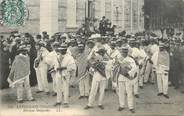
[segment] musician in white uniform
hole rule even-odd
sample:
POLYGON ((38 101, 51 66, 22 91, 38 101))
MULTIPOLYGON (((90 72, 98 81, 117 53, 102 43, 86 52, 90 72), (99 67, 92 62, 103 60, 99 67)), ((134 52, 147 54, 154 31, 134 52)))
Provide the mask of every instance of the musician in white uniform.
POLYGON ((118 92, 119 98, 119 103, 120 105, 118 111, 120 111, 124 110, 125 104, 125 98, 127 95, 128 107, 132 113, 135 113, 134 107, 135 109, 134 102, 133 85, 135 84, 134 81, 134 80, 137 76, 137 67, 135 62, 133 58, 130 57, 132 56, 128 56, 128 48, 126 47, 124 48, 123 46, 122 51, 122 56, 124 56, 117 61, 120 63, 120 68, 121 66, 119 73, 118 82, 119 94, 118 92))
POLYGON ((150 44, 152 44, 150 48, 151 57, 152 65, 152 72, 151 79, 151 83, 154 84, 156 79, 156 75, 155 70, 157 66, 156 67, 157 63, 157 59, 158 61, 157 57, 158 59, 159 47, 157 43, 157 40, 152 40, 152 43, 150 44))
MULTIPOLYGON (((120 51, 116 48, 116 41, 111 41, 110 45, 111 49, 110 53, 107 53, 108 59, 109 59, 106 66, 106 70, 104 71, 106 71, 106 75, 107 79, 112 79, 109 81, 113 82, 112 81, 113 76, 112 78, 113 75, 113 66, 117 58, 118 60, 121 56, 121 55, 120 51)), ((112 83, 112 90, 115 90, 115 86, 114 88, 112 83)))
MULTIPOLYGON (((71 38, 69 44, 68 42, 68 46, 67 53, 73 57, 75 60, 76 58, 78 46, 77 45, 77 41, 73 38, 71 38)), ((76 72, 73 72, 72 77, 74 78, 71 78, 70 83, 70 87, 75 88, 75 86, 73 84, 76 80, 75 76, 76 78, 76 72)))
MULTIPOLYGON (((112 50, 110 46, 107 42, 108 37, 104 36, 103 36, 100 41, 100 42, 105 49, 106 51, 106 55, 109 60, 109 57, 111 53, 112 50)), ((110 65, 106 65, 106 76, 107 78, 106 89, 104 90, 108 90, 109 89, 109 85, 110 83, 109 84, 110 80, 110 74, 111 76, 110 72, 112 72, 110 68, 112 66, 110 65)))
POLYGON ((60 46, 59 43, 60 42, 54 42, 52 45, 52 47, 53 51, 51 52, 46 56, 45 61, 49 66, 49 72, 51 75, 53 82, 53 92, 54 92, 53 96, 56 96, 56 92, 57 94, 56 89, 56 79, 55 75, 56 77, 56 72, 54 70, 54 66, 55 64, 53 63, 57 62, 57 56, 56 49, 60 46))
POLYGON ((81 78, 85 75, 87 75, 84 78, 79 81, 79 91, 80 95, 79 99, 88 98, 89 94, 89 88, 90 90, 89 81, 89 75, 87 67, 88 67, 87 57, 89 53, 89 50, 85 49, 85 47, 83 43, 78 43, 78 50, 75 52, 77 52, 76 57, 76 62, 78 69, 77 77, 80 79, 81 78))
POLYGON ((103 110, 104 108, 104 106, 102 104, 104 96, 105 89, 106 85, 106 81, 107 81, 105 73, 105 65, 102 64, 104 58, 103 58, 105 54, 105 52, 106 52, 104 48, 99 48, 99 50, 94 54, 96 55, 91 56, 91 60, 92 59, 94 60, 94 64, 93 62, 92 67, 94 71, 92 83, 91 89, 89 97, 87 107, 86 105, 85 109, 89 109, 92 108, 93 104, 95 100, 98 89, 99 87, 99 92, 98 107, 103 110))
POLYGON ((87 58, 89 61, 93 55, 98 55, 96 53, 99 49, 99 48, 103 46, 100 41, 101 36, 99 34, 95 34, 91 36, 88 41, 88 45, 91 49, 91 50, 87 58), (97 43, 96 41, 97 39, 97 43))
MULTIPOLYGON (((135 60, 137 67, 137 72, 139 72, 140 63, 140 59, 142 58, 140 51, 136 45, 138 43, 134 40, 132 40, 130 41, 129 56, 131 57, 135 60)), ((134 80, 134 86, 133 84, 134 90, 135 91, 133 91, 136 98, 139 98, 139 87, 138 78, 139 80, 138 76, 137 74, 137 76, 134 80)))
MULTIPOLYGON (((145 51, 147 55, 145 65, 144 78, 144 84, 148 83, 150 80, 150 75, 152 72, 152 64, 153 64, 151 60, 151 55, 152 55, 150 51, 151 45, 150 43, 147 43, 147 46, 145 46, 145 51)), ((147 42, 149 42, 148 40, 147 42)))
POLYGON ((166 48, 163 43, 161 44, 160 45, 160 50, 158 54, 157 61, 156 69, 157 79, 158 93, 159 91, 158 96, 162 96, 162 94, 165 98, 169 99, 168 92, 168 78, 170 66, 170 58, 169 54, 166 49, 166 48))
POLYGON ((46 56, 49 54, 49 51, 45 48, 46 44, 44 41, 41 41, 36 44, 37 54, 37 58, 35 59, 35 63, 34 65, 36 72, 37 77, 38 89, 37 93, 44 92, 42 91, 46 92, 47 96, 49 93, 49 89, 47 76, 48 66, 45 61, 46 56))
POLYGON ((76 66, 75 61, 73 57, 67 53, 67 46, 66 44, 62 44, 61 47, 60 47, 56 50, 58 55, 57 59, 58 59, 54 66, 55 66, 54 68, 56 72, 56 81, 57 101, 55 105, 55 106, 60 105, 61 105, 62 100, 63 100, 64 104, 63 103, 64 107, 69 107, 69 85, 70 79, 74 71, 75 73, 76 69, 76 66), (62 99, 62 94, 63 92, 64 98, 65 99, 62 99))
POLYGON ((139 61, 140 66, 139 67, 139 73, 138 77, 139 81, 139 86, 142 90, 143 88, 144 78, 144 74, 146 67, 146 61, 148 56, 147 55, 145 51, 144 44, 142 41, 142 46, 141 44, 139 48, 140 52, 140 56, 142 56, 142 57, 139 61))

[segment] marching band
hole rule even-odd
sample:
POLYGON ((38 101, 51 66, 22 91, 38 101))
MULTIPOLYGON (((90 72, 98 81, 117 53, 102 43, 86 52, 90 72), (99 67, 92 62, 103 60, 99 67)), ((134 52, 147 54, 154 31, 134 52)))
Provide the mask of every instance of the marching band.
MULTIPOLYGON (((149 82, 153 84, 157 82, 158 90, 158 96, 162 96, 169 99, 168 88, 169 84, 173 84, 176 86, 177 82, 170 78, 170 60, 176 52, 174 52, 178 46, 182 46, 179 40, 170 39, 170 40, 153 37, 149 39, 145 39, 144 36, 134 35, 118 36, 120 35, 112 36, 107 36, 96 33, 88 37, 78 35, 66 34, 56 34, 50 39, 44 32, 44 36, 38 35, 34 38, 31 39, 35 41, 35 47, 38 55, 34 61, 34 68, 36 72, 36 77, 38 86, 36 93, 38 94, 44 91, 47 96, 53 91, 53 96, 56 96, 56 102, 54 106, 64 105, 65 107, 69 107, 70 87, 78 85, 79 89, 79 99, 88 99, 88 102, 84 109, 87 110, 93 107, 97 93, 99 90, 98 107, 103 110, 104 108, 103 101, 105 99, 105 93, 109 88, 117 93, 119 104, 118 112, 124 110, 126 102, 126 98, 127 96, 127 101, 130 112, 135 113, 135 101, 134 97, 139 98, 139 88, 143 89, 145 84, 149 82), (52 91, 49 87, 48 74, 50 74, 52 79, 52 91), (51 45, 51 50, 47 48, 51 45)), ((15 40, 11 43, 17 45, 17 52, 11 66, 11 70, 7 79, 10 87, 15 87, 17 91, 17 101, 22 104, 23 100, 23 89, 25 89, 27 93, 27 98, 30 102, 36 100, 33 98, 29 80, 30 70, 30 65, 29 58, 31 35, 27 37, 23 37, 14 34, 15 40), (29 39, 29 41, 25 40, 29 39)), ((4 48, 8 45, 8 40, 3 39, 1 43, 4 48)))

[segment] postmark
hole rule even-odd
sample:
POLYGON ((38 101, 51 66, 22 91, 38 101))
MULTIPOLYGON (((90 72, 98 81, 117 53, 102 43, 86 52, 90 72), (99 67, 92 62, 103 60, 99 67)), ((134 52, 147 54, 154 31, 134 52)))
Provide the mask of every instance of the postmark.
POLYGON ((2 17, 1 22, 4 26, 13 27, 21 26, 24 25, 25 21, 27 17, 27 11, 28 13, 24 0, 3 0, 1 4, 1 13, 2 17))

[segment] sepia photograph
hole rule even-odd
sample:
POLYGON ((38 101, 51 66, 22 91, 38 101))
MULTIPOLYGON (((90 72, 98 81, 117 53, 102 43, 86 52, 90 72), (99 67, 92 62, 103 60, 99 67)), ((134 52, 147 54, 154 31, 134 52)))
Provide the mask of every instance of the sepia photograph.
POLYGON ((184 0, 0 0, 0 116, 184 116, 184 0))

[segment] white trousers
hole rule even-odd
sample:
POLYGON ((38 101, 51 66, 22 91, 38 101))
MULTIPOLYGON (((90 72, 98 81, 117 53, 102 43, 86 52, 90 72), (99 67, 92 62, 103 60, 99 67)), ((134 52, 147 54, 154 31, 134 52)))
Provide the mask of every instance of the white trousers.
POLYGON ((151 77, 150 82, 155 83, 156 81, 157 75, 154 70, 156 69, 152 70, 154 69, 152 67, 151 77))
POLYGON ((26 96, 28 100, 32 100, 33 99, 30 85, 29 76, 27 76, 23 82, 19 83, 16 84, 17 94, 17 101, 23 100, 23 96, 24 90, 24 88, 26 92, 26 96))
POLYGON ((39 67, 34 70, 36 70, 37 80, 38 86, 38 90, 41 91, 49 92, 49 86, 47 76, 47 68, 48 68, 47 64, 42 63, 42 65, 41 63, 39 67))
POLYGON ((70 73, 71 77, 70 75, 71 79, 70 77, 70 81, 69 85, 72 86, 73 86, 74 82, 75 84, 76 78, 76 70, 74 70, 71 72, 70 73))
POLYGON ((107 66, 106 64, 105 72, 107 80, 106 83, 106 88, 104 89, 109 89, 110 82, 111 82, 110 78, 112 78, 112 64, 110 62, 107 66))
POLYGON ((164 74, 166 73, 157 73, 157 84, 159 93, 167 94, 168 92, 168 73, 164 74))
POLYGON ((63 94, 61 93, 63 93, 62 89, 63 91, 62 86, 62 79, 60 78, 62 78, 59 72, 57 72, 55 76, 56 87, 57 99, 57 103, 61 103, 62 102, 63 94))
POLYGON ((144 82, 147 83, 149 79, 152 69, 152 64, 148 63, 150 62, 148 60, 145 68, 144 78, 144 82))
POLYGON ((125 103, 126 97, 127 96, 128 107, 129 109, 133 109, 134 107, 134 99, 133 90, 132 81, 130 80, 128 81, 118 81, 118 85, 119 91, 118 90, 119 94, 118 92, 119 98, 119 103, 120 107, 124 108, 125 107, 125 103))
POLYGON ((142 67, 139 72, 138 78, 139 80, 139 86, 142 87, 143 87, 144 77, 143 72, 144 74, 144 67, 142 67))
POLYGON ((134 95, 138 95, 139 93, 139 81, 138 83, 139 79, 139 72, 140 74, 139 69, 137 65, 137 76, 133 81, 132 79, 133 83, 133 91, 134 95))
MULTIPOLYGON (((101 80, 95 79, 100 77, 96 77, 97 76, 101 76, 101 75, 94 73, 92 82, 91 89, 88 101, 88 106, 92 106, 93 102, 94 104, 95 98, 99 87, 99 94, 98 105, 102 105, 102 103, 104 96, 105 89, 107 80, 103 80, 103 79, 101 80)), ((100 78, 104 78, 105 77, 101 77, 100 78)))
POLYGON ((62 77, 60 73, 58 71, 56 74, 56 85, 57 99, 57 103, 61 103, 63 101, 65 103, 69 103, 69 88, 70 76, 68 76, 62 77))
POLYGON ((83 79, 79 82, 79 88, 80 96, 89 96, 89 90, 90 88, 89 83, 89 75, 87 75, 88 77, 87 77, 83 79))
POLYGON ((147 83, 149 81, 153 83, 155 82, 156 76, 154 72, 153 71, 153 65, 148 62, 147 63, 144 76, 144 82, 147 83))
POLYGON ((53 82, 53 92, 57 93, 56 92, 56 73, 54 72, 55 73, 51 73, 51 75, 53 82))
POLYGON ((134 95, 138 95, 139 93, 139 88, 138 75, 133 81, 132 79, 133 83, 132 87, 133 85, 133 91, 134 95))

